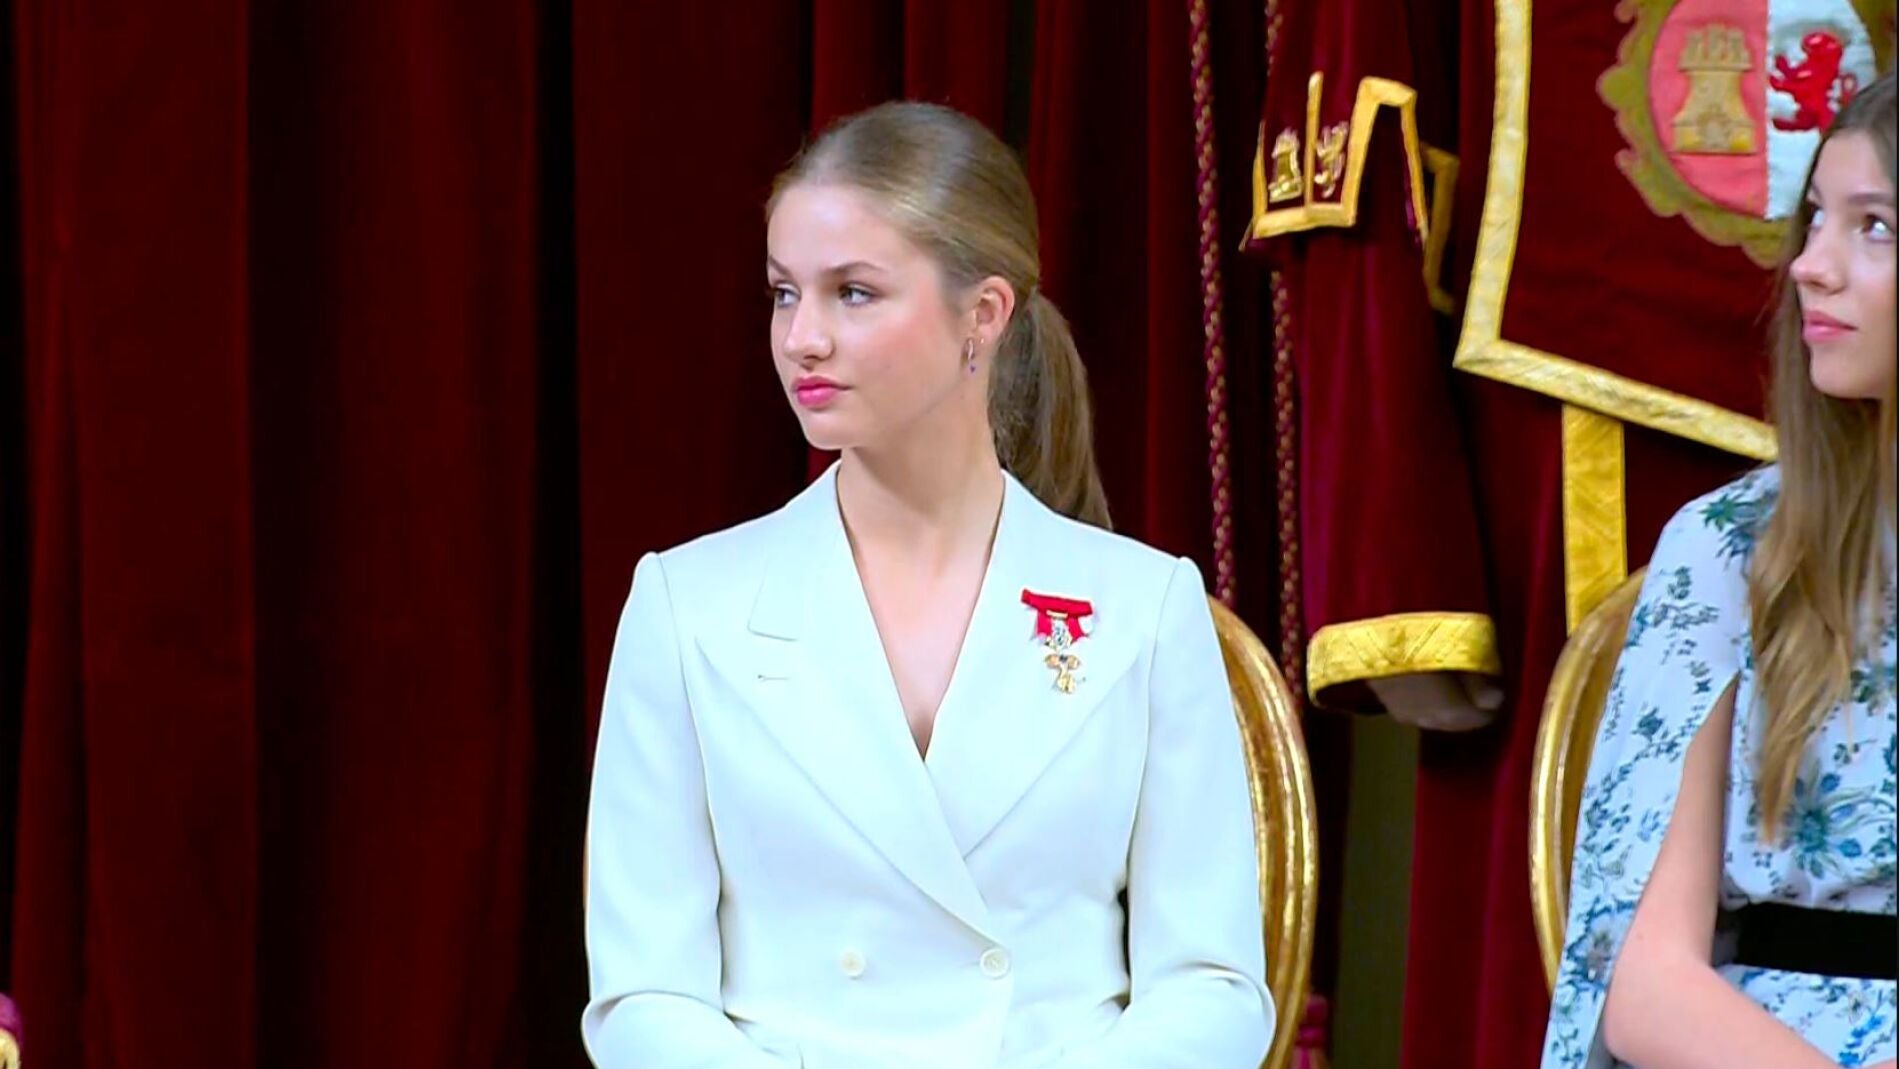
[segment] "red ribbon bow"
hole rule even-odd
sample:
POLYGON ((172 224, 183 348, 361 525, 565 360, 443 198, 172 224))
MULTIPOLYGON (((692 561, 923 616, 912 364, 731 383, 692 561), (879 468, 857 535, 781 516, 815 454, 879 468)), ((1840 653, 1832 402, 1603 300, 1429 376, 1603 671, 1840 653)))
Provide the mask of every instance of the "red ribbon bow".
POLYGON ((1080 621, 1082 617, 1092 615, 1094 611, 1090 601, 1036 593, 1024 588, 1020 597, 1024 604, 1036 610, 1036 636, 1045 639, 1052 635, 1054 617, 1065 618, 1071 640, 1080 640, 1086 636, 1080 621))

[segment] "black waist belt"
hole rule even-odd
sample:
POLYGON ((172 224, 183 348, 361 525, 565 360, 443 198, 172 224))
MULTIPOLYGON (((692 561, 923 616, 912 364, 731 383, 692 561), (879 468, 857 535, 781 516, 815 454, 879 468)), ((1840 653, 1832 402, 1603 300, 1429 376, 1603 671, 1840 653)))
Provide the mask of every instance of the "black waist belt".
POLYGON ((1899 979, 1899 916, 1806 908, 1783 904, 1758 903, 1744 907, 1733 914, 1738 930, 1736 964, 1775 970, 1829 976, 1874 979, 1899 979))

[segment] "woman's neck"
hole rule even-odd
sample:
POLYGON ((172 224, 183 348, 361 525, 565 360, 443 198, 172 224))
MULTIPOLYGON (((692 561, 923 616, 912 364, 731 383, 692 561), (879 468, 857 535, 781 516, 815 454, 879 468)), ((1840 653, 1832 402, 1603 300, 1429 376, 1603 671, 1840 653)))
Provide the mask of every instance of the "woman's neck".
POLYGON ((878 557, 899 556, 933 571, 978 550, 986 556, 995 530, 1002 502, 1004 482, 1000 464, 985 428, 983 437, 951 442, 919 437, 890 448, 846 450, 837 475, 837 501, 849 536, 860 554, 868 551, 878 557))

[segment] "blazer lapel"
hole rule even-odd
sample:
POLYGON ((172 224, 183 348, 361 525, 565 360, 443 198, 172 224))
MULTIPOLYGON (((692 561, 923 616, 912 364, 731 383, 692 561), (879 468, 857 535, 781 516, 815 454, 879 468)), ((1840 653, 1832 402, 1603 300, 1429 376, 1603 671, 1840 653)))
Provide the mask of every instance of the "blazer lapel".
POLYGON ((939 710, 927 763, 944 817, 958 849, 966 858, 1012 809, 1075 735, 1138 656, 1140 627, 1124 616, 1087 561, 1076 558, 1074 541, 1058 517, 1011 477, 990 563, 952 681, 939 710), (1069 694, 1055 688, 1055 672, 1043 662, 1047 651, 1035 632, 1036 612, 1021 601, 1024 590, 1092 600, 1097 611, 1075 651, 1082 660, 1079 685, 1069 694))
POLYGON ((906 878, 969 926, 994 939, 988 912, 954 842, 910 732, 836 507, 835 466, 790 504, 749 623, 751 648, 743 653, 706 648, 707 654, 735 683, 762 688, 755 706, 766 729, 833 805, 906 878))

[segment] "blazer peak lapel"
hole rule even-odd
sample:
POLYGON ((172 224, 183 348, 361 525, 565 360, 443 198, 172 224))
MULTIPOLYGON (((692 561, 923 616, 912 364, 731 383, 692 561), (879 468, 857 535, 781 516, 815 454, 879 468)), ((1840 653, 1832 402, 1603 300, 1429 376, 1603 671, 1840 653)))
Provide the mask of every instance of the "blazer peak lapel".
POLYGON ((940 710, 927 764, 955 844, 965 858, 1005 818, 1074 737, 1138 655, 1138 627, 1116 613, 1111 590, 1087 588, 1086 570, 1062 542, 1063 528, 1054 514, 1011 478, 989 568, 955 675, 940 710), (1024 591, 1095 601, 1096 614, 1085 622, 1086 635, 1071 647, 1081 662, 1074 691, 1065 693, 1056 686, 1057 670, 1045 662, 1050 651, 1036 631, 1036 610, 1023 602, 1024 591))
POLYGON ((783 673, 779 696, 756 706, 766 729, 833 806, 908 880, 976 931, 994 939, 989 914, 953 840, 908 726, 837 510, 834 486, 835 466, 797 501, 761 588, 750 623, 751 642, 787 647, 783 655, 741 665, 728 654, 726 672, 736 676, 783 673))

